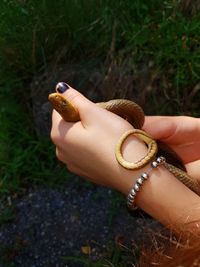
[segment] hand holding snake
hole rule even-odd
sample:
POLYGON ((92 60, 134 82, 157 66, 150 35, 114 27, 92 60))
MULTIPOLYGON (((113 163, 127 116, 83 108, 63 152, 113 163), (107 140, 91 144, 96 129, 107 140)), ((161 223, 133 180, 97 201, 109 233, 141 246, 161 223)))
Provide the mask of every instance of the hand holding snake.
MULTIPOLYGON (((160 152, 166 156, 169 163, 165 163, 165 167, 174 174, 174 176, 191 189, 196 192, 198 192, 198 184, 185 172, 186 170, 182 161, 178 154, 169 147, 159 141, 159 147, 157 144, 149 134, 141 130, 143 126, 144 122, 144 114, 142 109, 136 103, 126 100, 119 99, 115 100, 112 100, 108 102, 97 103, 98 106, 114 113, 118 115, 123 118, 130 123, 131 123, 134 129, 125 132, 117 143, 115 147, 115 155, 117 160, 119 164, 125 168, 134 170, 142 168, 155 158, 156 152, 161 153, 160 152), (130 134, 134 134, 148 145, 148 151, 146 155, 139 160, 135 162, 130 162, 124 159, 122 151, 122 146, 126 139, 130 134), (172 162, 175 165, 168 164, 172 162)), ((56 93, 49 95, 49 99, 55 109, 58 111, 65 121, 72 122, 76 122, 81 120, 81 118, 78 110, 71 104, 69 100, 64 98, 62 94, 56 93)), ((58 89, 68 86, 64 83, 60 83, 57 85, 58 89)), ((183 145, 183 142, 180 144, 183 145)), ((161 128, 161 132, 163 131, 161 128)))
POLYGON ((200 179, 200 119, 191 117, 183 116, 166 117, 160 116, 146 116, 145 123, 143 128, 157 139, 161 140, 173 149, 181 158, 187 172, 194 180, 199 181, 200 179))
MULTIPOLYGON (((122 135, 133 127, 128 121, 123 119, 115 114, 102 108, 90 101, 70 86, 69 89, 62 94, 64 98, 68 99, 78 111, 80 120, 73 122, 66 122, 57 111, 53 110, 51 136, 52 140, 56 146, 56 152, 58 159, 65 163, 69 170, 84 177, 92 182, 116 189, 126 195, 128 194, 134 183, 141 173, 141 168, 133 171, 125 168, 117 162, 114 151, 117 143, 122 135)), ((170 224, 181 225, 199 219, 199 212, 196 208, 200 203, 198 195, 193 192, 176 179, 162 165, 156 171, 152 172, 151 177, 145 184, 137 199, 137 205, 159 221, 167 226, 170 224)), ((200 134, 200 120, 187 117, 147 117, 143 127, 143 129, 151 134, 156 139, 161 139, 167 143, 183 158, 183 162, 190 175, 198 181, 200 153, 198 137, 200 134), (182 127, 188 123, 187 131, 182 127)), ((147 146, 133 134, 124 141, 122 155, 128 162, 136 162, 147 154, 147 146)), ((142 170, 149 168, 149 162, 142 170)), ((195 185, 199 184, 195 181, 195 185)))
MULTIPOLYGON (((128 130, 132 129, 132 125, 120 117, 111 112, 103 109, 87 99, 75 90, 71 88, 62 95, 66 98, 78 109, 80 117, 80 121, 76 122, 67 122, 63 120, 60 114, 54 110, 53 115, 53 121, 51 134, 53 142, 56 144, 56 151, 58 159, 66 164, 69 170, 96 183, 117 189, 125 194, 127 194, 133 182, 134 176, 136 177, 140 174, 141 170, 137 170, 133 172, 120 166, 116 160, 114 152, 116 144, 122 134, 128 130), (125 174, 127 176, 126 180, 122 179, 125 174)), ((123 154, 126 159, 134 162, 140 159, 140 157, 146 154, 146 146, 134 136, 131 136, 123 146, 124 151, 123 154), (134 154, 131 151, 136 150, 134 154)))

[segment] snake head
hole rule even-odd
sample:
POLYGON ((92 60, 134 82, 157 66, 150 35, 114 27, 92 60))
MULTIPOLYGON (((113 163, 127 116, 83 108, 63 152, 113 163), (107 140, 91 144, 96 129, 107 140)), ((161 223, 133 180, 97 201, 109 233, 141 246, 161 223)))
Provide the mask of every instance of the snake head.
POLYGON ((77 110, 62 94, 57 93, 53 93, 48 96, 48 99, 51 103, 53 107, 62 117, 65 121, 70 122, 75 122, 80 120, 79 114, 77 110))
POLYGON ((60 109, 65 109, 68 103, 67 102, 67 101, 61 94, 57 93, 53 93, 49 95, 48 100, 52 103, 53 107, 57 107, 56 108, 58 107, 60 109))

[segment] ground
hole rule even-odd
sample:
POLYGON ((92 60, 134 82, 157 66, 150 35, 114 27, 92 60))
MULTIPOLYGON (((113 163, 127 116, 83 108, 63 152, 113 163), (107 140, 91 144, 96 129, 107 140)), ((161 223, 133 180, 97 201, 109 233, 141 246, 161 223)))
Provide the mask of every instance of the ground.
POLYGON ((10 222, 0 227, 0 236, 1 252, 0 267, 7 267, 11 266, 20 267, 58 267, 99 266, 134 266, 130 264, 135 262, 138 251, 138 247, 148 240, 155 229, 160 229, 160 225, 149 217, 141 213, 137 212, 134 216, 129 214, 125 204, 116 193, 108 189, 94 186, 87 186, 79 180, 80 178, 74 176, 71 183, 67 183, 63 191, 47 188, 39 188, 30 190, 23 196, 19 199, 14 200, 12 204, 15 206, 15 218, 10 222), (115 259, 116 265, 111 265, 113 261, 113 254, 117 253, 119 247, 118 260, 115 259), (97 263, 101 265, 91 265, 97 263))

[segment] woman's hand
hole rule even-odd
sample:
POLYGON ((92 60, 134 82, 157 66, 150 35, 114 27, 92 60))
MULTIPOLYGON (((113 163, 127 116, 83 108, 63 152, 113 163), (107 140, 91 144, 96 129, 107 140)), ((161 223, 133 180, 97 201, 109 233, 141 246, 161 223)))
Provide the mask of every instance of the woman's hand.
MULTIPOLYGON (((53 110, 51 137, 56 146, 57 158, 67 165, 69 170, 96 183, 114 188, 126 194, 128 193, 136 179, 141 174, 142 170, 136 171, 129 171, 120 166, 116 160, 114 152, 117 141, 124 132, 132 128, 132 126, 126 121, 118 116, 99 107, 87 99, 77 91, 71 88, 70 88, 63 94, 78 110, 82 121, 74 123, 65 122, 57 112, 53 110)), ((146 154, 146 146, 136 138, 134 136, 130 136, 124 144, 123 147, 123 154, 126 159, 132 162, 137 161, 146 154)))
POLYGON ((190 175, 196 179, 200 180, 200 118, 195 118, 183 116, 167 117, 163 116, 147 116, 145 120, 144 130, 148 132, 156 139, 160 139, 172 148, 182 159, 186 167, 187 171, 190 175))
MULTIPOLYGON (((134 171, 127 170, 120 166, 115 158, 114 152, 117 141, 124 132, 132 128, 129 123, 116 115, 99 107, 87 99, 75 90, 70 88, 63 94, 78 110, 82 121, 74 123, 65 122, 55 110, 53 113, 51 137, 56 146, 57 157, 68 166, 69 170, 82 176, 98 184, 104 185, 118 190, 127 195, 135 182, 142 172, 149 168, 149 164, 145 168, 134 171)), ((199 205, 200 197, 193 192, 174 177, 168 170, 161 166, 152 172, 149 179, 143 184, 141 192, 138 192, 136 199, 136 204, 152 216, 168 227, 182 230, 185 225, 191 228, 199 229, 197 221, 199 221, 199 205)), ((144 129, 155 137, 164 141, 174 149, 183 159, 189 171, 196 177, 199 173, 200 150, 199 135, 200 131, 199 120, 185 117, 147 117, 144 127, 144 129)), ((130 136, 123 145, 123 154, 125 159, 131 162, 135 162, 145 155, 147 150, 146 146, 136 138, 134 136, 130 136)))

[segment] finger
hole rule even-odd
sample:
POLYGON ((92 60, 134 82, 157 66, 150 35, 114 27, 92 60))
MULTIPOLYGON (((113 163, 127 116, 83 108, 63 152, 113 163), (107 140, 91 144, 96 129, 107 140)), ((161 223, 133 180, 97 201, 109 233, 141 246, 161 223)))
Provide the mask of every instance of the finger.
POLYGON ((176 125, 173 120, 172 117, 158 116, 146 116, 145 118, 145 122, 143 128, 145 131, 152 135, 155 139, 159 139, 163 140, 167 139, 172 135, 173 135, 176 129, 176 125))
POLYGON ((195 160, 197 161, 191 162, 185 165, 186 169, 188 174, 195 179, 200 182, 200 160, 195 160))
POLYGON ((71 162, 70 161, 70 155, 69 155, 65 153, 64 152, 62 149, 62 147, 56 146, 56 155, 57 159, 68 166, 71 162))
POLYGON ((55 110, 53 110, 52 115, 52 127, 57 128, 59 128, 59 125, 62 125, 66 127, 70 127, 75 123, 71 122, 68 122, 64 121, 60 114, 55 110))
POLYGON ((52 115, 52 121, 51 134, 50 132, 51 138, 52 140, 55 145, 59 147, 62 147, 63 143, 63 141, 65 138, 70 129, 74 128, 75 125, 79 127, 79 129, 83 129, 83 127, 81 123, 80 122, 74 123, 69 122, 65 122, 57 111, 53 110, 52 115))
POLYGON ((200 157, 200 142, 187 142, 189 143, 185 143, 176 145, 171 145, 170 147, 179 155, 181 155, 182 161, 186 163, 189 163, 198 160, 200 157))
POLYGON ((167 143, 174 144, 180 144, 194 142, 199 140, 200 130, 200 120, 199 118, 195 118, 184 116, 176 116, 172 117, 162 116, 147 116, 145 119, 144 127, 143 127, 145 131, 149 132, 155 139, 160 139, 167 142, 167 143))
POLYGON ((82 121, 83 126, 86 126, 89 122, 92 116, 91 115, 94 108, 96 107, 94 103, 89 100, 76 90, 67 84, 62 82, 61 82, 57 84, 56 88, 57 92, 62 93, 62 94, 78 111, 80 117, 81 123, 82 121))
POLYGON ((67 168, 70 172, 74 173, 83 177, 88 177, 87 173, 82 170, 79 166, 79 165, 74 163, 74 162, 71 161, 70 152, 67 156, 65 152, 63 152, 62 148, 60 148, 56 147, 56 156, 58 160, 65 164, 67 168))

